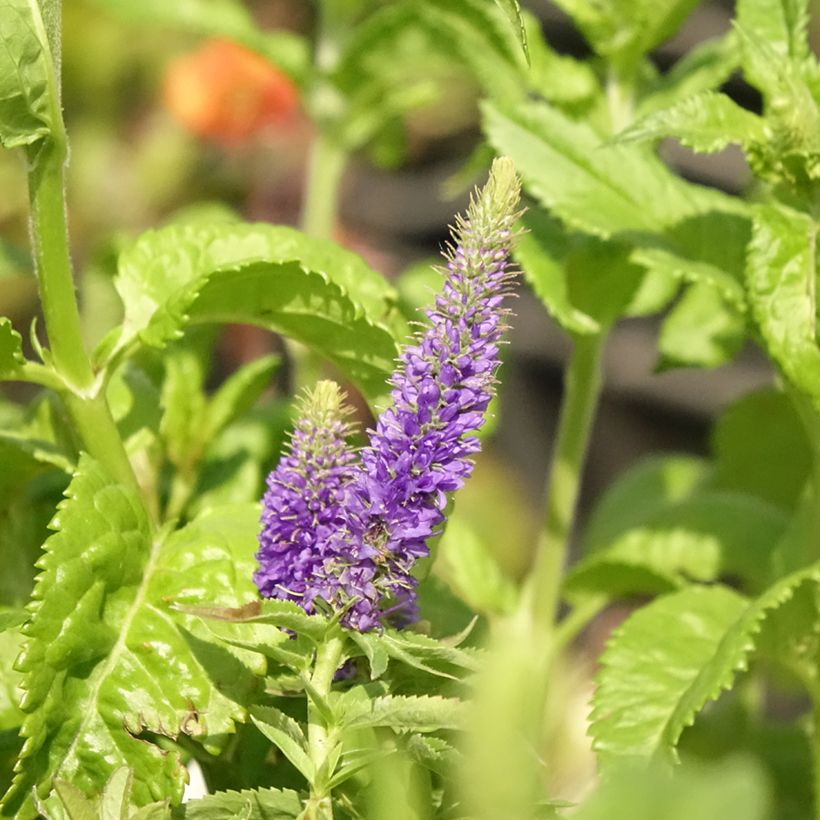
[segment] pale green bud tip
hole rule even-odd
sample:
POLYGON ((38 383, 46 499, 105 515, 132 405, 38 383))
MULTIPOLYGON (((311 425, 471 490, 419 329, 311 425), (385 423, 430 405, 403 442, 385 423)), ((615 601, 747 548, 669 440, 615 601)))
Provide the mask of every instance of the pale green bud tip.
POLYGON ((343 420, 351 410, 345 403, 346 396, 335 382, 330 380, 323 380, 316 383, 312 389, 306 389, 300 398, 298 404, 298 411, 299 417, 319 427, 328 426, 334 422, 343 420))
POLYGON ((521 185, 512 160, 507 157, 499 157, 493 161, 488 180, 483 189, 476 192, 468 211, 468 220, 476 226, 481 225, 486 227, 495 226, 507 221, 511 222, 518 217, 521 185))

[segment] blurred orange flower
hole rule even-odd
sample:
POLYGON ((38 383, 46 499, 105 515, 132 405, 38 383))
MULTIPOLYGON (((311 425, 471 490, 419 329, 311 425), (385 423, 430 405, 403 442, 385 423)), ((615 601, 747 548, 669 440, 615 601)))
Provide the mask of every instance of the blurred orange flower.
POLYGON ((236 43, 225 39, 215 39, 204 42, 198 49, 171 62, 166 71, 164 83, 164 102, 171 114, 192 133, 227 144, 239 143, 269 126, 281 124, 291 119, 298 108, 298 91, 292 80, 259 55, 236 43))

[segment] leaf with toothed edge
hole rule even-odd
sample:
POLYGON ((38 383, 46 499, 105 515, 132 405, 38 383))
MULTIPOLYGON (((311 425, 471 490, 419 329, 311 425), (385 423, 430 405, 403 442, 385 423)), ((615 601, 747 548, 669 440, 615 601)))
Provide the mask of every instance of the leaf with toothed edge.
POLYGON ((193 800, 173 810, 171 817, 175 820, 234 820, 238 818, 245 820, 292 820, 303 815, 303 804, 298 793, 289 789, 261 788, 253 790, 216 792, 197 800, 193 800))
POLYGON ((154 534, 135 492, 109 480, 98 463, 84 454, 52 525, 56 532, 46 542, 30 610, 31 620, 23 628, 25 641, 18 665, 23 674, 24 745, 13 784, 3 799, 2 814, 25 818, 34 816, 32 793, 45 797, 56 780, 68 782, 86 792, 99 792, 114 770, 126 765, 134 771, 133 801, 139 806, 168 797, 179 800, 186 772, 177 754, 138 737, 142 732, 173 737, 181 733, 195 735, 214 753, 220 746, 209 738, 232 732, 235 721, 243 719, 244 710, 238 701, 243 684, 252 688, 254 679, 250 672, 243 676, 239 660, 223 656, 223 680, 212 681, 198 659, 214 662, 215 653, 198 654, 198 647, 178 629, 177 621, 189 627, 188 620, 171 612, 167 602, 199 600, 204 594, 227 606, 252 593, 251 572, 258 516, 255 504, 210 510, 178 532, 154 534))
POLYGON ((757 648, 758 636, 772 613, 791 599, 803 584, 820 582, 820 562, 782 578, 751 603, 724 587, 693 587, 657 600, 637 612, 617 630, 604 653, 592 710, 590 731, 602 764, 626 757, 678 759, 675 749, 684 730, 693 723, 704 706, 732 687, 737 673, 747 670, 750 658, 757 648))
POLYGON ((354 254, 328 241, 316 241, 293 229, 281 226, 228 223, 177 225, 146 233, 121 255, 115 284, 125 307, 124 328, 103 340, 95 356, 106 362, 138 341, 158 348, 179 335, 188 322, 234 322, 260 325, 306 344, 338 366, 372 399, 385 394, 385 380, 393 371, 397 340, 403 339, 408 330, 397 308, 397 295, 391 285, 354 254))

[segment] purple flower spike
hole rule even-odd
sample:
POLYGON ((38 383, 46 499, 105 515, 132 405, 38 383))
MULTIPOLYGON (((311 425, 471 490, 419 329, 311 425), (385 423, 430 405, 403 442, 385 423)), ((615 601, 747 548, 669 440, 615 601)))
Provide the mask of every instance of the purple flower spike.
POLYGON ((259 538, 260 548, 256 556, 260 566, 253 578, 263 596, 295 601, 309 612, 314 610, 313 600, 318 596, 329 601, 333 599, 336 585, 333 578, 326 578, 323 570, 330 534, 345 522, 341 499, 342 490, 352 477, 355 454, 344 441, 352 427, 345 419, 349 412, 343 403, 343 396, 334 382, 320 381, 312 391, 305 394, 298 405, 298 416, 291 438, 288 451, 268 478, 268 489, 263 499, 262 528, 259 538))
POLYGON ((318 597, 340 612, 345 625, 365 632, 387 621, 401 626, 416 620, 416 581, 411 572, 416 560, 428 556, 427 540, 441 531, 448 494, 460 488, 472 471, 472 457, 481 447, 473 432, 480 428, 494 389, 500 342, 508 312, 501 306, 515 274, 508 267, 519 200, 519 183, 509 159, 495 160, 487 185, 472 199, 466 217, 457 219, 441 292, 426 314, 428 322, 404 350, 392 379, 391 404, 380 416, 356 467, 344 443, 345 427, 339 393, 322 383, 301 407, 305 417, 294 432, 291 449, 269 479, 269 490, 265 497, 257 583, 263 595, 291 599, 311 612, 318 597))
POLYGON ((508 267, 519 203, 519 184, 510 159, 497 159, 486 187, 472 200, 465 218, 458 217, 448 254, 443 289, 426 315, 429 323, 404 350, 391 381, 391 405, 380 415, 347 496, 348 531, 334 535, 334 550, 361 573, 367 567, 368 589, 346 619, 353 628, 366 629, 387 616, 392 622, 408 623, 416 619, 414 563, 429 554, 426 540, 440 532, 448 494, 461 487, 473 469, 471 457, 481 448, 478 439, 470 434, 484 424, 484 414, 492 396, 499 359, 499 342, 508 312, 501 307, 515 274, 508 267))

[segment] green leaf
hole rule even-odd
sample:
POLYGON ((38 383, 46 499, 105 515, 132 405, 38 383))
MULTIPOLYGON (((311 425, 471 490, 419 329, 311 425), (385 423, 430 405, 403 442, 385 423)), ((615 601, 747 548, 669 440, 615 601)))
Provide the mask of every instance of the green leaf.
POLYGON ((420 634, 407 631, 386 630, 381 635, 375 636, 390 657, 419 670, 441 677, 456 678, 467 672, 475 672, 481 667, 475 652, 447 645, 441 641, 430 638, 420 634))
POLYGON ((529 54, 527 34, 521 9, 518 0, 495 0, 496 4, 507 16, 515 32, 525 56, 529 59, 529 54))
POLYGON ((772 614, 793 598, 802 585, 808 582, 815 586, 820 579, 820 566, 815 564, 782 578, 746 607, 742 614, 725 632, 711 657, 702 666, 697 675, 681 695, 665 722, 661 741, 664 748, 671 749, 676 746, 684 730, 693 723, 698 712, 709 702, 717 698, 722 691, 730 688, 737 673, 748 668, 749 658, 756 647, 757 637, 772 614))
POLYGON ((210 399, 205 410, 204 427, 201 437, 202 441, 210 443, 234 420, 249 410, 260 396, 269 386, 273 374, 281 364, 281 357, 273 354, 258 359, 242 367, 227 379, 210 399))
POLYGON ((402 338, 407 329, 396 308, 397 297, 392 287, 357 256, 328 241, 317 241, 285 226, 223 224, 187 224, 147 233, 121 256, 115 284, 125 306, 124 327, 113 351, 121 351, 140 339, 146 344, 161 347, 188 322, 240 322, 258 324, 307 344, 341 368, 372 399, 385 393, 385 379, 392 373, 397 338, 402 338))
POLYGON ((244 5, 238 0, 179 0, 173 3, 166 3, 161 0, 148 0, 143 3, 132 3, 127 0, 95 0, 98 6, 129 21, 154 26, 158 25, 207 36, 227 37, 259 52, 298 82, 304 82, 310 69, 310 58, 307 44, 304 38, 285 30, 266 32, 260 30, 244 5))
POLYGON ((717 289, 703 281, 691 285, 663 321, 659 338, 660 370, 683 366, 713 368, 730 362, 739 351, 745 339, 746 324, 742 315, 720 295, 717 289))
POLYGON ((584 552, 589 553, 604 548, 615 540, 622 533, 641 524, 646 515, 685 500, 704 482, 708 475, 708 463, 703 459, 687 456, 674 455, 648 458, 631 467, 614 482, 610 484, 602 498, 596 504, 583 535, 584 552))
POLYGON ((236 623, 255 623, 268 624, 292 631, 318 642, 323 640, 329 627, 329 622, 318 615, 309 615, 294 602, 271 599, 258 600, 258 599, 237 608, 186 606, 182 609, 186 614, 236 623))
POLYGON ((28 620, 28 614, 19 610, 8 609, 4 607, 0 611, 0 732, 15 730, 21 725, 24 716, 18 706, 22 692, 20 685, 22 676, 12 668, 20 649, 22 638, 18 627, 28 620))
POLYGON ((807 33, 809 17, 808 0, 738 0, 736 7, 736 21, 739 27, 756 38, 765 42, 781 57, 802 60, 810 55, 807 33))
POLYGON ((634 123, 618 135, 617 142, 639 142, 672 137, 696 152, 711 153, 723 150, 727 145, 734 143, 746 148, 766 141, 765 121, 757 115, 739 106, 725 94, 707 91, 682 100, 669 108, 656 111, 634 123))
POLYGON ((45 28, 38 3, 33 0, 0 0, 0 144, 8 148, 30 145, 63 129, 54 74, 54 68, 45 28))
POLYGON ((257 727, 285 756, 296 768, 308 782, 312 784, 315 774, 315 767, 308 750, 307 739, 300 725, 282 711, 272 706, 256 706, 251 709, 251 718, 257 727))
POLYGON ((786 528, 787 518, 783 511, 755 497, 726 491, 702 491, 685 500, 645 511, 641 522, 624 531, 573 568, 565 582, 567 592, 604 593, 612 596, 661 591, 687 584, 690 580, 713 581, 726 576, 739 577, 755 589, 764 589, 770 577, 772 555, 786 528))
MULTIPOLYGON (((741 209, 737 202, 718 192, 685 183, 669 171, 653 154, 637 145, 605 143, 588 124, 572 120, 545 103, 528 102, 504 109, 492 103, 483 104, 484 124, 489 140, 499 153, 511 157, 523 179, 527 190, 572 228, 606 239, 618 234, 627 235, 664 232, 683 222, 712 211, 738 213, 741 209)), ((681 243, 686 237, 682 235, 677 239, 681 243)))
POLYGON ((707 40, 699 44, 685 54, 670 70, 653 81, 640 101, 636 112, 638 117, 643 117, 654 111, 669 108, 678 102, 702 92, 715 90, 728 80, 740 64, 740 51, 738 39, 733 30, 723 37, 707 40))
POLYGON ((699 0, 615 0, 603 4, 595 0, 556 0, 556 4, 569 14, 598 53, 630 64, 636 62, 638 58, 672 35, 699 0))
POLYGON ((647 758, 670 751, 683 727, 676 733, 669 728, 677 725, 677 715, 691 688, 697 688, 701 671, 715 656, 727 631, 742 615, 747 605, 746 600, 726 587, 692 587, 658 599, 637 611, 614 632, 602 656, 591 716, 590 733, 602 764, 611 764, 618 759, 647 758))
POLYGON ((438 546, 438 560, 442 565, 441 570, 458 595, 475 613, 499 613, 510 612, 514 607, 518 596, 515 583, 504 574, 488 546, 475 529, 464 518, 457 515, 450 516, 446 530, 438 546))
POLYGON ((219 743, 210 739, 230 733, 244 710, 230 698, 239 683, 232 679, 221 692, 206 674, 190 645, 178 629, 167 602, 201 600, 203 594, 226 606, 253 592, 251 577, 258 514, 254 505, 211 511, 178 532, 153 534, 142 505, 132 491, 109 480, 95 461, 84 455, 53 524, 58 531, 47 540, 31 608, 32 619, 24 628, 26 640, 18 665, 25 676, 23 736, 27 738, 14 782, 2 805, 6 815, 32 816, 31 789, 44 796, 57 778, 89 792, 99 791, 114 770, 126 765, 134 771, 134 800, 137 806, 170 796, 179 799, 185 774, 178 755, 137 737, 143 731, 174 737, 180 733, 196 735, 215 753, 219 743))
POLYGON ((572 333, 589 334, 599 332, 601 327, 595 320, 575 307, 571 302, 564 258, 567 252, 567 238, 559 224, 540 210, 531 209, 522 220, 525 231, 519 238, 514 251, 514 258, 523 271, 525 279, 542 302, 550 314, 561 327, 572 333))
POLYGON ((774 816, 770 812, 770 792, 763 772, 754 760, 742 758, 710 760, 708 765, 697 766, 691 763, 673 771, 658 766, 649 769, 638 767, 617 770, 611 773, 573 815, 578 820, 609 820, 628 817, 633 820, 723 820, 728 817, 744 818, 744 820, 766 820, 774 816))
POLYGON ((381 696, 368 701, 355 697, 346 697, 343 693, 336 705, 340 722, 345 728, 386 727, 397 731, 432 732, 444 729, 459 729, 464 727, 465 707, 461 700, 452 698, 421 696, 381 696))
POLYGON ((378 639, 370 639, 366 634, 353 631, 350 636, 364 654, 368 661, 370 668, 370 679, 375 680, 379 679, 387 669, 389 661, 389 656, 386 650, 378 639))
POLYGON ((768 353, 791 383, 820 407, 820 352, 816 341, 814 292, 816 272, 815 252, 817 227, 808 216, 769 205, 755 207, 752 239, 749 246, 746 273, 746 282, 751 312, 759 328, 768 353))
POLYGON ((811 471, 810 445, 796 412, 785 394, 771 387, 744 396, 724 411, 715 424, 712 435, 712 448, 715 454, 715 467, 714 480, 716 486, 751 494, 787 509, 796 508, 811 471))
POLYGON ((411 735, 406 742, 406 750, 412 759, 430 770, 439 774, 443 777, 451 776, 454 768, 460 760, 459 752, 448 743, 440 738, 433 736, 411 735))
POLYGON ((4 317, 0 317, 0 379, 11 377, 25 361, 22 352, 22 340, 20 334, 15 331, 10 320, 4 317))
POLYGON ((172 816, 175 820, 235 820, 292 820, 302 815, 303 806, 299 795, 293 790, 268 788, 242 791, 227 791, 214 793, 198 800, 193 800, 175 809, 172 816))

